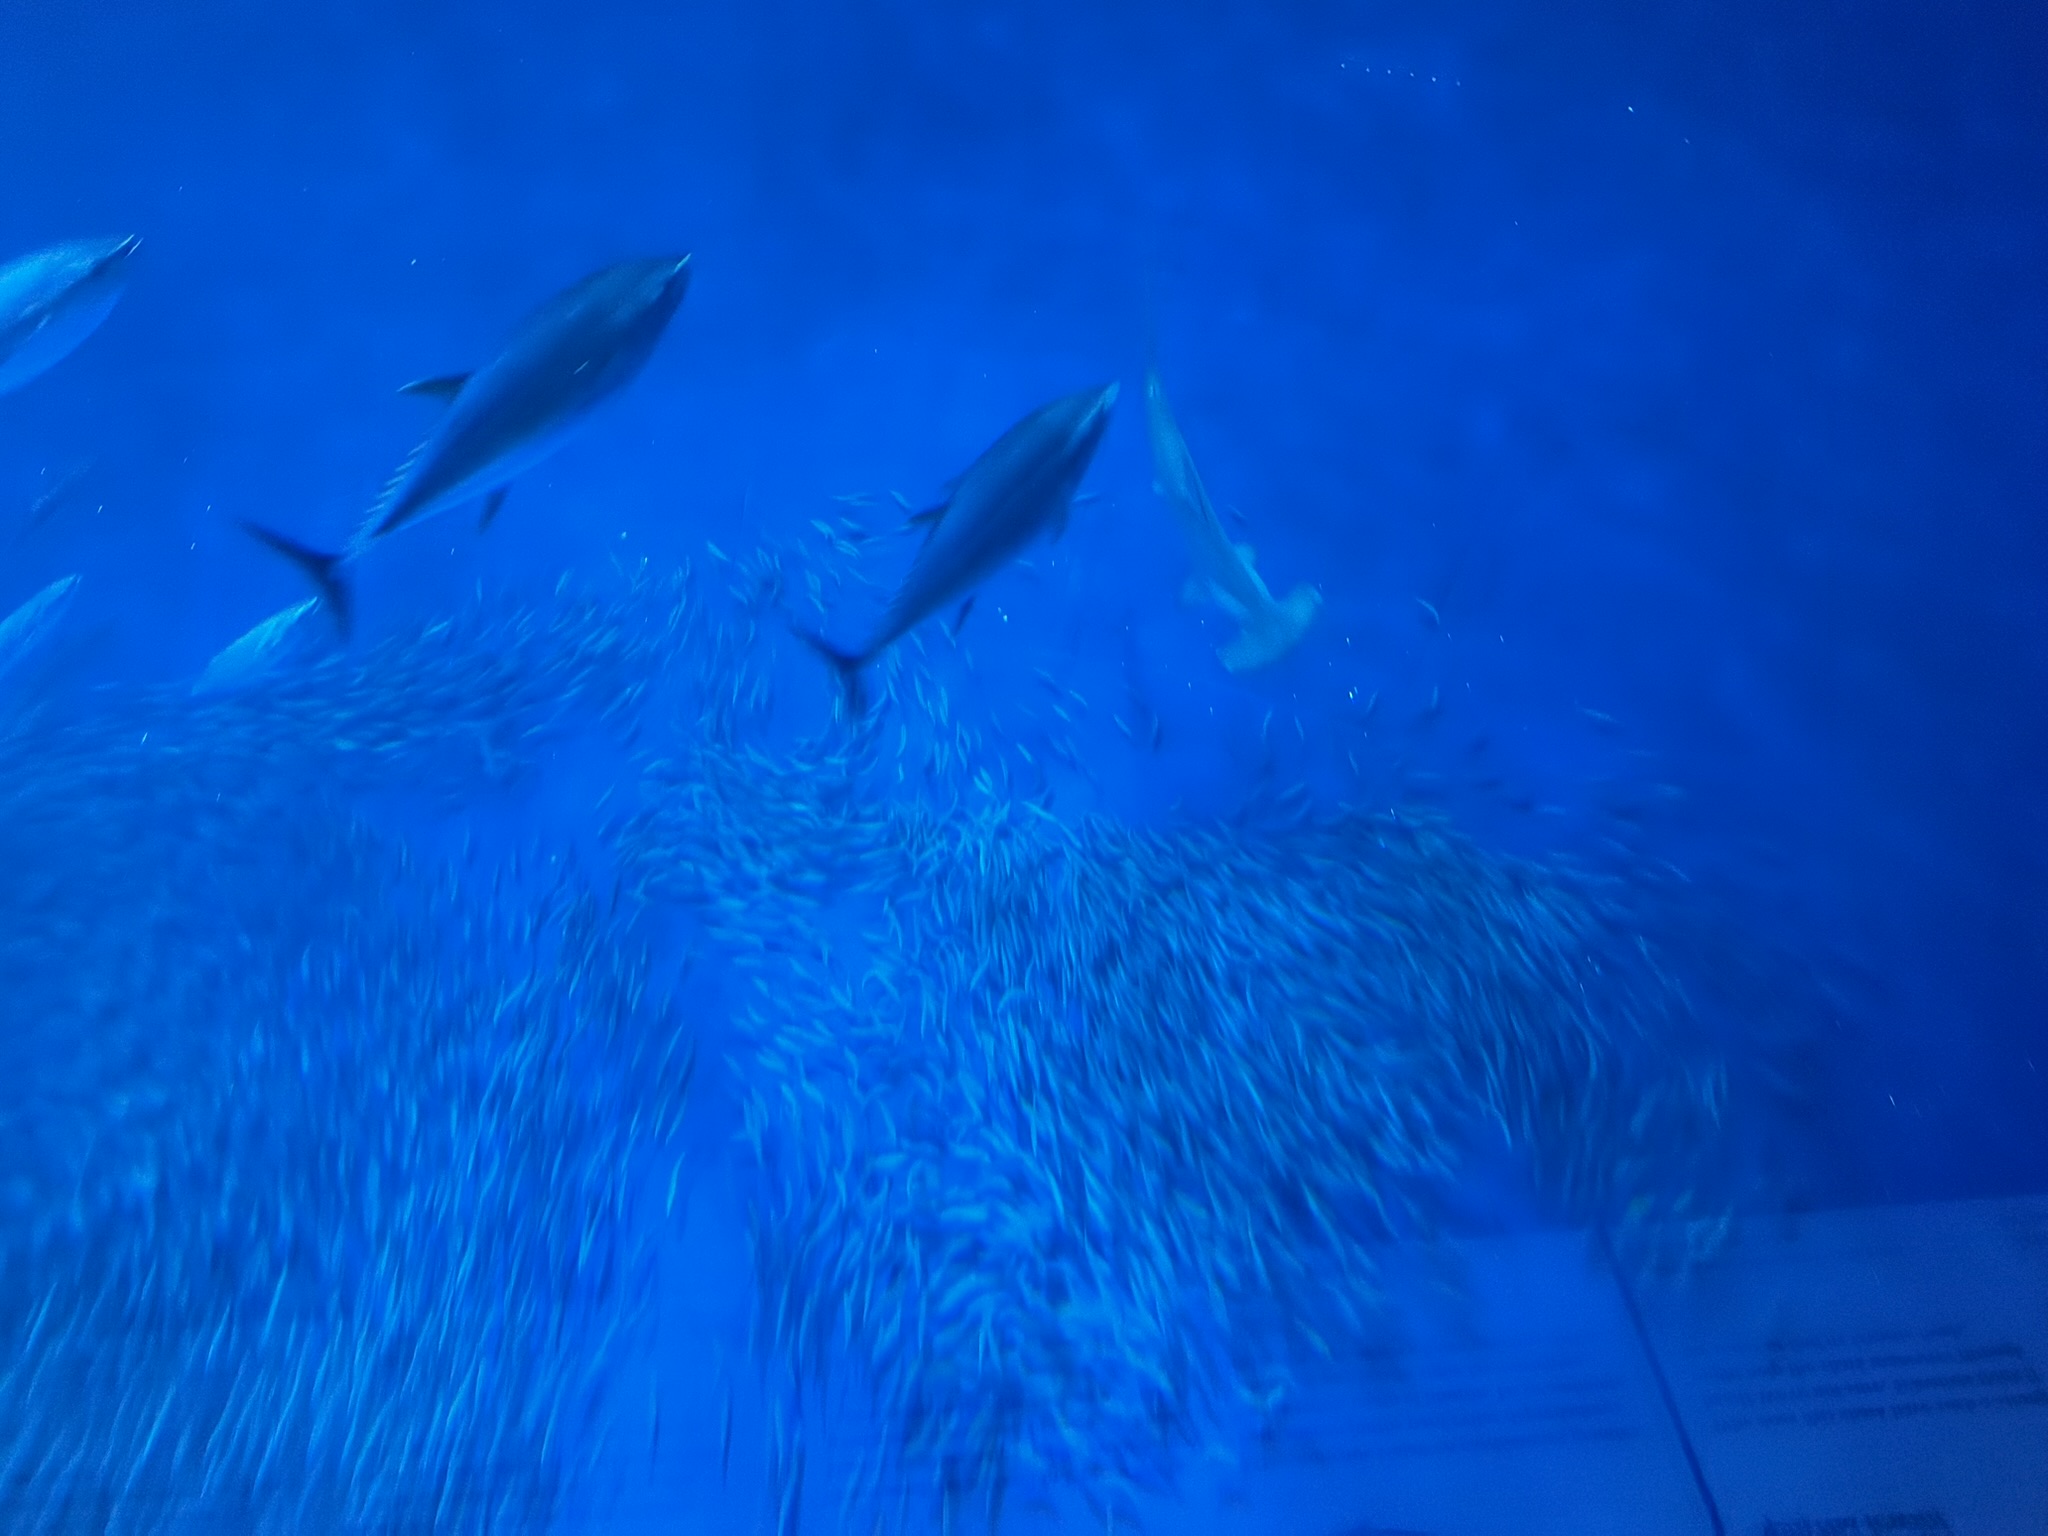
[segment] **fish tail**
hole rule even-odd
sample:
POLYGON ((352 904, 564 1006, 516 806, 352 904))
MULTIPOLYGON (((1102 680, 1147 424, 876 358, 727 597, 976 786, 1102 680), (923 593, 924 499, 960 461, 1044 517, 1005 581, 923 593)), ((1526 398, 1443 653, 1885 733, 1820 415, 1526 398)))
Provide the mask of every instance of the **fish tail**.
POLYGON ((864 655, 841 650, 816 633, 799 629, 792 632, 833 667, 845 693, 850 711, 857 718, 866 711, 866 696, 860 673, 868 658, 864 655))
POLYGON ((287 536, 253 522, 243 521, 241 525, 246 532, 299 567, 312 581, 332 614, 344 640, 348 639, 352 623, 352 593, 342 573, 344 556, 312 549, 287 536))

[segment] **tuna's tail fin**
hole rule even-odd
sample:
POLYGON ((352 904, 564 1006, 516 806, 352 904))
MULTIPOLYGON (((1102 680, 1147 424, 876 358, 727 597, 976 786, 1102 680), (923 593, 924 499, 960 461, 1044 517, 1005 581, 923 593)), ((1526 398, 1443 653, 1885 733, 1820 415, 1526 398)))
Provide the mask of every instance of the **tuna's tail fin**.
POLYGON ((1296 587, 1287 598, 1249 616, 1241 633, 1218 651, 1225 667, 1236 674, 1271 664, 1291 650, 1312 621, 1323 599, 1316 587, 1305 584, 1296 587))
POLYGON ((315 550, 273 530, 245 520, 241 525, 245 531, 298 566, 313 582, 332 615, 344 640, 348 638, 352 624, 352 593, 342 574, 344 556, 315 550))
POLYGON ((866 712, 866 696, 860 673, 868 658, 836 648, 817 633, 796 629, 793 633, 833 667, 845 693, 850 712, 856 719, 866 712))

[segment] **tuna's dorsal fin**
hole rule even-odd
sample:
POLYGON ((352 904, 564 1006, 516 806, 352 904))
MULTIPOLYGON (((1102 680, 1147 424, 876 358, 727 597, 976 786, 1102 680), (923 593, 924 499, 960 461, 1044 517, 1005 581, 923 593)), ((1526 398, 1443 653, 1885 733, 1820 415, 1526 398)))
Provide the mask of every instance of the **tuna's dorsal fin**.
POLYGON ((471 374, 459 373, 421 379, 402 385, 398 392, 404 395, 416 396, 434 399, 444 403, 452 402, 469 380, 471 374))
POLYGON ((970 594, 961 604, 954 618, 951 628, 951 637, 956 644, 974 606, 977 594, 970 594))
POLYGON ((1256 550, 1248 543, 1238 543, 1233 546, 1236 554, 1246 568, 1251 569, 1255 568, 1256 560, 1256 550))
POLYGON ((478 525, 479 532, 487 530, 501 509, 508 494, 509 487, 501 487, 487 497, 478 525))

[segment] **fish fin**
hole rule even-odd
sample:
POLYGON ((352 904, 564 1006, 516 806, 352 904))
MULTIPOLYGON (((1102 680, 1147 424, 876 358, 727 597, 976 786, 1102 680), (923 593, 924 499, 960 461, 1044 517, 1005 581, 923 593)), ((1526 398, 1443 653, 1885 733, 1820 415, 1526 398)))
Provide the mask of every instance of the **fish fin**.
POLYGON ((1184 605, 1191 607, 1201 606, 1208 600, 1210 589, 1209 584, 1200 578, 1192 575, 1185 581, 1181 590, 1181 599, 1184 605))
POLYGON ((501 487, 487 497, 478 525, 479 532, 487 530, 502 508, 509 491, 508 487, 501 487))
POLYGON ((467 373, 458 373, 415 380, 399 387, 398 393, 405 395, 418 396, 437 400, 445 404, 453 401, 472 376, 467 373))
POLYGON ((326 603, 344 640, 349 637, 352 624, 352 593, 342 574, 344 559, 341 555, 315 550, 271 529, 249 521, 242 521, 241 527, 252 536, 299 567, 314 583, 321 597, 326 603))
POLYGON ((856 717, 863 715, 866 709, 866 698, 860 672, 868 657, 841 650, 816 633, 798 629, 792 632, 833 667, 847 698, 850 713, 856 717))
POLYGON ((401 462, 377 497, 370 514, 374 522, 373 536, 380 537, 388 535, 408 519, 398 515, 398 503, 408 477, 426 451, 428 440, 422 442, 401 462))
POLYGON ((1256 568, 1256 552, 1253 546, 1248 543, 1235 543, 1233 547, 1236 554, 1248 570, 1256 568))
POLYGON ((936 530, 951 505, 949 500, 912 513, 907 516, 903 525, 905 530, 916 527, 926 527, 928 535, 936 530))
POLYGON ((974 606, 977 594, 970 594, 961 604, 955 616, 951 629, 951 636, 956 642, 974 606))

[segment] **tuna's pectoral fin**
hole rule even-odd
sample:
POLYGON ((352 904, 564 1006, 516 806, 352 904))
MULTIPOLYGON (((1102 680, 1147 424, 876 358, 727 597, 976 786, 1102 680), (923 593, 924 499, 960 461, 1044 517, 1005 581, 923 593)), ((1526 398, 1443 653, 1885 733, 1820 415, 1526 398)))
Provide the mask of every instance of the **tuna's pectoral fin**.
POLYGON ((398 393, 429 398, 446 403, 452 402, 466 384, 471 376, 467 373, 459 373, 416 380, 401 386, 398 393))
POLYGON ((502 508, 510 488, 502 487, 490 494, 485 502, 478 526, 480 532, 487 530, 502 508))
POLYGON ((927 540, 936 532, 950 505, 950 500, 926 508, 910 514, 902 525, 906 531, 912 528, 923 527, 926 532, 927 540))
POLYGON ((974 606, 977 594, 971 594, 962 603, 957 611, 951 629, 951 637, 956 643, 974 606))
POLYGON ((342 574, 343 557, 313 549, 275 531, 245 520, 241 525, 245 531, 298 566, 315 583, 321 598, 327 605, 344 640, 348 638, 352 623, 352 594, 342 574))

